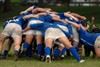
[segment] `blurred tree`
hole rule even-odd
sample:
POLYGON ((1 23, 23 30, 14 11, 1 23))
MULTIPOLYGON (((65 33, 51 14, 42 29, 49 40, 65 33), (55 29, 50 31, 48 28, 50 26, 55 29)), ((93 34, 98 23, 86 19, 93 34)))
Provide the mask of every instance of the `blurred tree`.
POLYGON ((66 4, 69 8, 69 6, 71 0, 61 0, 62 4, 66 4))
POLYGON ((66 4, 69 8, 70 2, 71 0, 65 0, 67 1, 66 4))
POLYGON ((39 3, 37 4, 43 4, 43 0, 39 0, 39 3))
POLYGON ((7 12, 11 10, 11 0, 5 0, 3 4, 3 12, 7 12))

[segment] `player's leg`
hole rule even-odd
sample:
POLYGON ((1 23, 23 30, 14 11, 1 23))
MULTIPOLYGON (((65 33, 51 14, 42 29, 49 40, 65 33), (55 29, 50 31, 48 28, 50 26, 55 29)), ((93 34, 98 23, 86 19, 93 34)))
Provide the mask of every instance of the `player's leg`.
POLYGON ((40 31, 36 31, 36 35, 37 47, 37 53, 38 57, 42 58, 44 56, 44 52, 43 41, 43 37, 41 32, 40 31))
POLYGON ((50 63, 51 61, 51 51, 53 43, 53 40, 50 38, 49 38, 45 40, 45 52, 46 62, 50 63))
POLYGON ((32 41, 34 37, 33 35, 26 35, 25 38, 25 42, 23 44, 23 50, 26 51, 31 45, 32 41))
POLYGON ((63 37, 59 38, 59 41, 63 43, 65 46, 65 47, 69 49, 72 54, 78 62, 83 62, 85 61, 81 60, 79 55, 75 48, 71 45, 71 43, 68 39, 67 37, 63 37))
POLYGON ((94 49, 95 47, 95 52, 97 57, 100 57, 100 36, 98 36, 95 42, 94 49))
POLYGON ((2 32, 0 36, 0 50, 2 53, 2 49, 5 39, 11 35, 11 32, 13 28, 13 26, 11 27, 12 24, 7 24, 2 32))
POLYGON ((23 47, 22 54, 26 56, 31 57, 32 55, 32 41, 33 41, 36 34, 36 31, 34 30, 28 30, 30 31, 25 31, 27 32, 23 33, 25 36, 25 40, 23 44, 22 45, 23 47))
POLYGON ((1 34, 0 39, 0 55, 2 53, 3 45, 6 38, 6 36, 1 34))
POLYGON ((60 56, 62 60, 65 56, 65 54, 67 50, 67 49, 62 43, 60 44, 59 45, 59 50, 61 51, 60 56))
POLYGON ((22 37, 20 36, 15 36, 17 37, 13 37, 14 41, 14 48, 15 56, 15 60, 18 60, 20 47, 22 41, 22 37))
POLYGON ((55 28, 48 28, 45 33, 45 47, 44 51, 45 51, 46 62, 51 62, 51 50, 53 45, 53 41, 59 36, 56 35, 56 31, 57 32, 55 28))
POLYGON ((13 38, 14 42, 14 49, 15 55, 15 59, 16 61, 19 57, 20 46, 22 41, 22 27, 21 29, 20 25, 14 23, 13 26, 14 26, 12 30, 12 34, 11 37, 13 38))
POLYGON ((10 37, 8 37, 5 42, 4 45, 2 52, 2 59, 6 59, 9 51, 13 43, 13 39, 10 37))

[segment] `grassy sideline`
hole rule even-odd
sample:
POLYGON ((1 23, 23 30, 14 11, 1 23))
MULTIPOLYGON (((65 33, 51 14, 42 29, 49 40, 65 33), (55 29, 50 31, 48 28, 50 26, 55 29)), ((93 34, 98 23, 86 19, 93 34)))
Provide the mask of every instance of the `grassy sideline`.
POLYGON ((28 60, 30 59, 25 59, 25 58, 20 60, 16 62, 12 59, 11 58, 7 60, 0 60, 0 67, 100 67, 100 60, 94 59, 88 58, 90 59, 86 59, 86 62, 79 64, 81 63, 77 63, 74 59, 67 59, 69 58, 59 61, 61 60, 55 61, 54 61, 51 63, 47 63, 35 60, 36 59, 32 59, 28 60))

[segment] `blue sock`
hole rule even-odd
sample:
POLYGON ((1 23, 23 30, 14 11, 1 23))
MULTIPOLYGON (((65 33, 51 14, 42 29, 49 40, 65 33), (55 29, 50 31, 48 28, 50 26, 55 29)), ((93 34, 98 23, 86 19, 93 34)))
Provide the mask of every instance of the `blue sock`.
POLYGON ((3 55, 4 56, 6 57, 8 54, 8 50, 4 50, 3 55))
POLYGON ((23 49, 28 49, 30 46, 31 45, 26 42, 24 42, 23 47, 23 49))
POLYGON ((61 50, 61 55, 64 55, 66 51, 66 48, 63 48, 62 52, 61 50))
POLYGON ((30 45, 26 52, 26 56, 31 57, 32 57, 32 46, 30 45))
POLYGON ((59 57, 60 55, 60 50, 57 48, 55 48, 53 54, 55 58, 59 57))
POLYGON ((78 53, 74 47, 68 49, 70 50, 70 51, 74 57, 77 61, 80 61, 80 57, 78 53))
POLYGON ((37 47, 37 51, 38 55, 43 55, 43 50, 44 52, 43 45, 42 44, 38 44, 37 47))
POLYGON ((48 47, 46 47, 45 50, 45 56, 50 55, 51 51, 52 50, 48 47))

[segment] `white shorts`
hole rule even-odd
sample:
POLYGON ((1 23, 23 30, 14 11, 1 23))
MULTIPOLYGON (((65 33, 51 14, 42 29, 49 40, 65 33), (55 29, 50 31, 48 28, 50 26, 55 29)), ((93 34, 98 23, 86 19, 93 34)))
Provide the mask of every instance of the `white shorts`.
POLYGON ((55 40, 61 37, 66 37, 66 35, 58 28, 48 28, 45 33, 45 40, 49 38, 53 39, 54 40, 55 40))
POLYGON ((18 36, 22 36, 22 29, 20 25, 15 23, 10 23, 8 24, 7 24, 2 33, 3 35, 8 36, 14 37, 18 36))
POLYGON ((23 33, 25 35, 42 35, 42 32, 38 30, 30 30, 23 33))
MULTIPOLYGON (((42 32, 38 30, 29 30, 25 32, 22 34, 29 35, 42 35, 42 32)), ((29 20, 28 27, 32 24, 43 23, 42 21, 38 20, 31 20, 30 22, 29 20)))
POLYGON ((67 27, 62 25, 58 25, 60 29, 66 32, 70 32, 69 31, 67 27))
POLYGON ((99 47, 100 49, 100 36, 98 36, 95 41, 95 42, 94 46, 98 48, 99 47))
POLYGON ((79 35, 75 27, 72 26, 73 38, 74 41, 79 43, 79 35))

